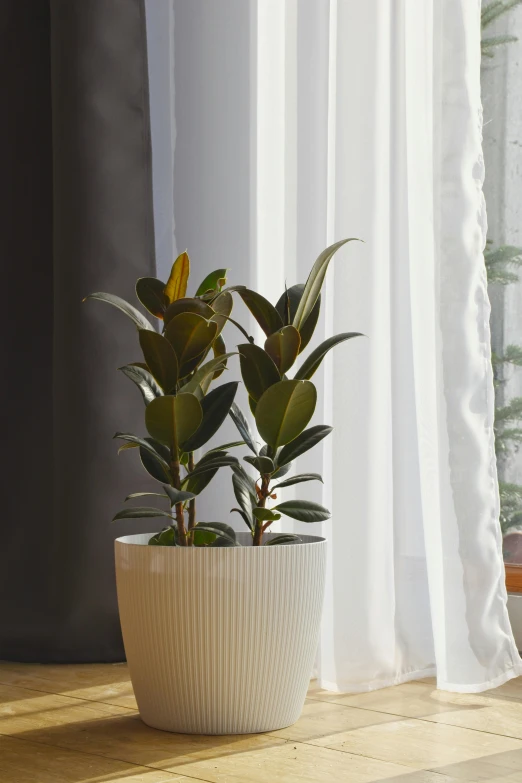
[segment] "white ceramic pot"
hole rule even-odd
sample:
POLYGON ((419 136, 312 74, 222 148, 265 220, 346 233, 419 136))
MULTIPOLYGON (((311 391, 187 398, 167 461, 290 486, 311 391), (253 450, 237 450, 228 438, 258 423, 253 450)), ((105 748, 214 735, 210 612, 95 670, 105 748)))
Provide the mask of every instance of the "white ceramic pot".
MULTIPOLYGON (((189 548, 146 546, 151 534, 120 537, 115 544, 118 599, 124 643, 133 686, 142 720, 152 727, 179 733, 222 734, 261 732, 285 727, 297 721, 304 703, 318 641, 324 589, 326 558, 326 540, 313 536, 301 536, 303 543, 265 547, 189 548)), ((237 535, 240 543, 249 544, 249 533, 237 535)))

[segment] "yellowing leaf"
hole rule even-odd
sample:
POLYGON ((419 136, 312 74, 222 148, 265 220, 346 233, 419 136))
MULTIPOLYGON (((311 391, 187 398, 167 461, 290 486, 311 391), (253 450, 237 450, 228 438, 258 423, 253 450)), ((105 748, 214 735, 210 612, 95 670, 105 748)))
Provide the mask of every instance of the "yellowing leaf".
POLYGON ((185 251, 178 256, 172 267, 171 273, 164 290, 165 295, 169 301, 171 303, 185 296, 186 292, 188 279, 190 271, 190 262, 188 253, 185 251))

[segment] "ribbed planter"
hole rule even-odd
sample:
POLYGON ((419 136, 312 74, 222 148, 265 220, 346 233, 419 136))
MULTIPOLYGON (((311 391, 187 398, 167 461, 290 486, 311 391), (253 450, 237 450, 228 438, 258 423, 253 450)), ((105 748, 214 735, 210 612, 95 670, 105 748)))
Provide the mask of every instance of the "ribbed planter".
MULTIPOLYGON (((201 734, 226 734, 260 732, 286 727, 298 719, 305 699, 317 646, 325 582, 326 540, 312 536, 301 536, 303 543, 267 547, 203 548, 147 547, 148 534, 121 537, 115 543, 118 598, 123 637, 132 682, 142 720, 150 726, 173 732, 201 734)), ((245 544, 252 540, 248 534, 239 534, 238 540, 245 544)))

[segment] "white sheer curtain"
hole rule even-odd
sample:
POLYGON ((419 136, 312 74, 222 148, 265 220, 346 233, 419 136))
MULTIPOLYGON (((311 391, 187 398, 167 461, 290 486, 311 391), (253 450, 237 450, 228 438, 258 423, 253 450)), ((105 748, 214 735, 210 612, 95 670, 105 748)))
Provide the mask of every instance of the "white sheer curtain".
MULTIPOLYGON (((498 520, 498 496, 492 432, 493 397, 489 347, 489 310, 482 253, 486 230, 482 188, 479 0, 190 0, 147 0, 157 238, 160 271, 170 263, 174 253, 187 247, 201 275, 220 266, 232 267, 231 281, 251 283, 274 302, 287 283, 303 282, 317 253, 330 242, 346 236, 360 236, 366 243, 341 251, 329 270, 319 337, 341 331, 362 330, 369 338, 341 345, 318 379, 322 397, 316 421, 334 424, 334 436, 301 460, 300 471, 321 464, 325 489, 306 492, 332 509, 332 521, 305 530, 322 533, 330 540, 330 562, 317 672, 322 687, 344 691, 366 690, 435 674, 441 689, 480 691, 522 673, 507 614, 498 520)), ((208 507, 227 518, 231 496, 224 476, 209 487, 208 507)))

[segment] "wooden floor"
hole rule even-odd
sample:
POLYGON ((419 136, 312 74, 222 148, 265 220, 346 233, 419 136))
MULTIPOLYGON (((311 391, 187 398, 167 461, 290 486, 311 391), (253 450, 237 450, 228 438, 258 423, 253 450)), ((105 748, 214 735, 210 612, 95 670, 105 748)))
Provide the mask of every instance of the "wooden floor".
POLYGON ((140 722, 125 665, 40 666, 0 663, 0 783, 150 783, 204 781, 219 783, 357 783, 380 781, 390 783, 449 783, 453 781, 488 781, 492 783, 522 783, 522 677, 483 695, 457 695, 434 690, 433 681, 423 680, 362 695, 342 695, 325 692, 311 686, 302 718, 292 727, 267 734, 219 737, 175 735, 151 729, 140 722))

